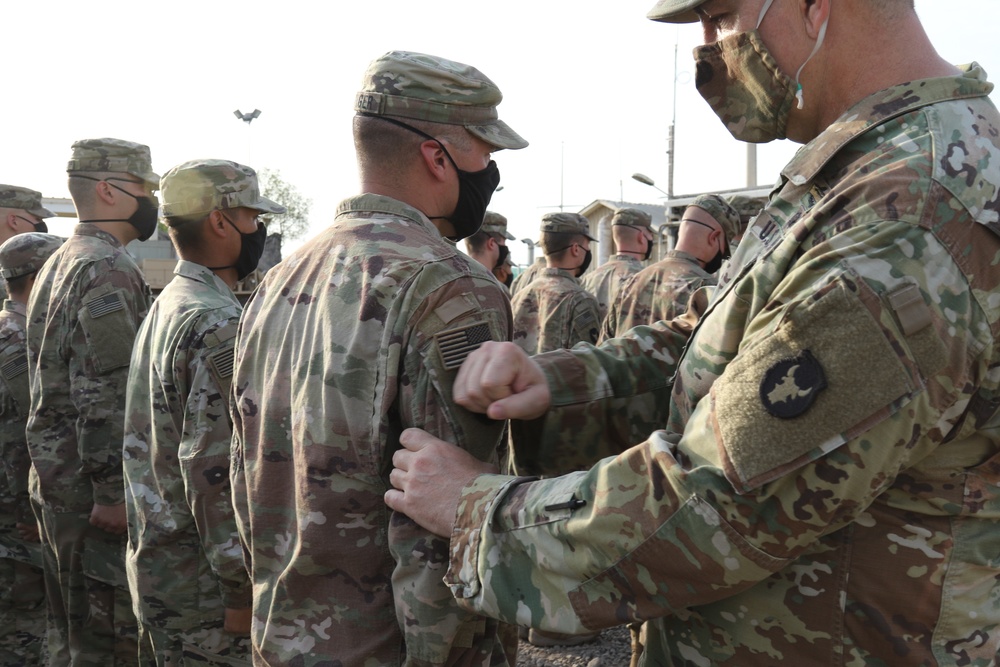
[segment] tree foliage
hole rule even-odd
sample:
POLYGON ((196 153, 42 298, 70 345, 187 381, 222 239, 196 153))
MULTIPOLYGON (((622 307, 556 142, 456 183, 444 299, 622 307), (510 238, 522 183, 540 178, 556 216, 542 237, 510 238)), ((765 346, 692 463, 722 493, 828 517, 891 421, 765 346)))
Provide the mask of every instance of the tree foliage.
POLYGON ((312 201, 302 195, 296 187, 283 179, 280 170, 263 168, 258 173, 258 179, 261 191, 264 196, 286 207, 286 214, 268 216, 267 225, 269 234, 280 234, 283 240, 290 240, 300 238, 308 232, 309 226, 309 213, 312 201))

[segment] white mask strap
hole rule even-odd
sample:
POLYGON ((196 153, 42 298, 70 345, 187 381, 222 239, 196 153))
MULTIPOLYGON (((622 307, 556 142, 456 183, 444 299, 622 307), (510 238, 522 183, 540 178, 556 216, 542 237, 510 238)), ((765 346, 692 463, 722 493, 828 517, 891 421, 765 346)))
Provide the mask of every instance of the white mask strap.
POLYGON ((758 20, 757 22, 756 29, 760 29, 759 28, 766 13, 774 0, 766 0, 759 14, 758 20))
POLYGON ((798 69, 795 76, 795 80, 797 88, 796 92, 797 108, 801 110, 804 105, 802 87, 799 78, 802 71, 806 65, 816 54, 822 45, 824 40, 829 19, 829 16, 820 27, 817 40, 811 53, 798 69))

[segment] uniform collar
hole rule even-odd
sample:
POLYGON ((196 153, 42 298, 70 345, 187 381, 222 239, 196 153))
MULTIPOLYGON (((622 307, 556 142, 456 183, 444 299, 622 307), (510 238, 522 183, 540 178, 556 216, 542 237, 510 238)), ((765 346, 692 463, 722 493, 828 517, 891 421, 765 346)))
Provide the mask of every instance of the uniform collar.
POLYGON ((571 270, 551 267, 546 267, 543 272, 545 276, 562 278, 570 280, 576 283, 580 280, 569 271, 571 270))
POLYGON ((101 229, 95 225, 90 223, 78 223, 73 230, 73 236, 84 236, 102 239, 117 248, 121 248, 125 246, 111 233, 101 229))
POLYGON ((3 310, 6 311, 26 316, 26 305, 8 298, 3 303, 3 310))
POLYGON ((435 236, 441 237, 440 233, 436 227, 425 214, 408 204, 384 195, 366 193, 343 200, 338 206, 336 212, 336 217, 347 216, 360 213, 381 213, 398 217, 402 217, 422 226, 433 232, 435 236))
POLYGON ((987 81, 985 71, 976 63, 958 67, 963 72, 957 76, 932 78, 903 83, 875 93, 857 103, 809 143, 801 148, 781 172, 783 178, 797 186, 812 181, 830 160, 845 146, 874 127, 914 110, 943 101, 983 97, 992 91, 994 85, 987 81))
POLYGON ((184 277, 198 282, 215 289, 219 293, 233 296, 234 298, 232 289, 210 269, 200 264, 184 260, 178 260, 174 270, 175 275, 184 277))

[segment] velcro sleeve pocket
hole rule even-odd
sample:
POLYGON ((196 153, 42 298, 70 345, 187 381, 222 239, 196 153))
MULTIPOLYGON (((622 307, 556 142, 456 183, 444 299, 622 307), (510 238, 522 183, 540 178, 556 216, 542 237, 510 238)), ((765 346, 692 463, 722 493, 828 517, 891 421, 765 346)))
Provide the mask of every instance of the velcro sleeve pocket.
POLYGON ((728 480, 739 493, 746 493, 830 452, 897 412, 919 390, 919 380, 911 373, 914 361, 878 297, 862 281, 847 282, 841 277, 789 311, 775 332, 741 351, 712 388, 713 425, 728 480))
POLYGON ((86 336, 87 346, 97 374, 102 375, 116 369, 129 365, 136 329, 124 290, 115 288, 111 285, 104 285, 88 292, 83 299, 83 304, 78 313, 80 323, 86 336))

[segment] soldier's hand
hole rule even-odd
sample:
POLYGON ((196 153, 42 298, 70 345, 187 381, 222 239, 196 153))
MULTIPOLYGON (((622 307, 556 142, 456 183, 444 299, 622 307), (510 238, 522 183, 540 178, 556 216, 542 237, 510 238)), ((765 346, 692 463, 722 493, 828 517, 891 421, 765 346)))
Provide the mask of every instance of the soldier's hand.
POLYGON ((230 608, 226 608, 224 614, 224 631, 228 633, 246 636, 250 635, 252 616, 252 608, 244 608, 240 609, 230 608))
POLYGON ((405 514, 429 531, 444 537, 450 536, 463 488, 481 474, 498 473, 496 466, 480 461, 462 449, 434 437, 420 429, 410 428, 401 433, 400 442, 404 447, 393 454, 394 469, 390 472, 390 481, 395 488, 385 492, 385 502, 391 509, 405 514))
POLYGON ((94 526, 113 534, 124 534, 127 529, 127 520, 125 504, 121 503, 116 505, 94 505, 90 516, 89 523, 94 526))
POLYGON ((39 530, 37 523, 16 523, 16 528, 21 538, 22 539, 29 542, 40 542, 39 530))
POLYGON ((469 356, 459 370, 453 389, 453 397, 458 404, 475 412, 485 413, 493 419, 534 419, 544 414, 549 408, 551 396, 547 381, 539 366, 520 348, 512 343, 487 342, 469 356))

